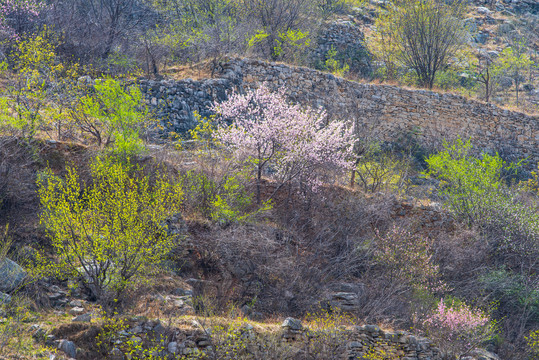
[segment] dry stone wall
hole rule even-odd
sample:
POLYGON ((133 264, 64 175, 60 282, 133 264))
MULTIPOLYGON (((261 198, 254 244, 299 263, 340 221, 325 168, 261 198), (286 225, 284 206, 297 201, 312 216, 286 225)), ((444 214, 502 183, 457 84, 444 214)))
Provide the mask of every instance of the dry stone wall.
POLYGON ((459 137, 470 139, 478 151, 499 153, 509 160, 528 158, 532 167, 539 159, 539 117, 526 115, 452 94, 444 94, 423 90, 412 90, 386 85, 367 84, 349 81, 312 69, 258 61, 237 59, 222 65, 220 78, 201 81, 184 80, 155 82, 143 80, 141 85, 146 94, 148 102, 153 106, 168 130, 182 131, 194 125, 193 109, 204 115, 210 114, 209 107, 213 101, 223 100, 232 91, 242 91, 265 84, 272 90, 284 88, 292 101, 316 107, 322 107, 327 111, 330 119, 344 119, 353 123, 359 134, 391 143, 399 142, 403 135, 410 134, 421 145, 427 148, 439 147, 443 139, 450 140, 459 137))

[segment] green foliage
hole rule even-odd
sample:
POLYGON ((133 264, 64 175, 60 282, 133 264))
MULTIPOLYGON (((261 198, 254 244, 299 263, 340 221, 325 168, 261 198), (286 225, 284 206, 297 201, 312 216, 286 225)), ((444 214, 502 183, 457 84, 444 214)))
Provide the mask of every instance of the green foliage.
POLYGON ((212 344, 215 348, 216 353, 230 359, 238 359, 242 358, 242 355, 246 355, 247 350, 250 346, 255 336, 251 326, 247 323, 246 319, 239 318, 234 321, 225 325, 216 325, 211 328, 212 338, 211 336, 212 344))
POLYGON ((227 225, 233 223, 245 223, 251 221, 259 214, 271 210, 272 206, 270 199, 255 208, 253 204, 254 195, 248 189, 250 169, 248 165, 237 165, 227 159, 225 151, 218 151, 221 145, 213 136, 215 129, 212 119, 202 118, 196 114, 199 120, 198 124, 190 133, 191 138, 196 144, 196 151, 201 170, 191 170, 184 176, 184 181, 188 203, 195 204, 196 211, 222 225, 227 225), (224 168, 217 167, 217 163, 225 164, 224 168))
POLYGON ((254 194, 247 192, 245 187, 246 179, 249 173, 245 167, 242 172, 238 172, 225 177, 221 192, 216 194, 214 199, 211 203, 212 207, 211 214, 212 219, 222 224, 235 223, 242 223, 250 221, 258 214, 272 209, 272 204, 270 200, 265 201, 260 207, 253 211, 248 210, 253 203, 254 194))
POLYGON ((138 87, 133 85, 127 88, 120 80, 109 78, 102 80, 97 80, 94 86, 95 91, 79 99, 79 102, 72 114, 82 131, 93 136, 99 145, 110 146, 113 152, 126 156, 141 153, 145 148, 139 131, 150 124, 150 114, 144 103, 143 95, 138 87))
POLYGON ((256 32, 248 41, 248 45, 250 48, 262 42, 269 37, 269 35, 266 31, 258 29, 256 32))
POLYGON ((495 195, 502 185, 501 175, 506 166, 503 160, 497 155, 483 154, 479 159, 471 154, 472 146, 470 141, 464 142, 458 138, 453 144, 445 143, 443 151, 428 157, 426 161, 428 168, 427 174, 435 177, 442 181, 441 186, 441 194, 446 200, 448 206, 458 219, 462 220, 471 225, 479 222, 485 217, 488 207, 492 205, 495 200, 495 195))
POLYGON ((96 320, 100 322, 101 329, 96 337, 96 345, 97 347, 103 355, 108 355, 114 346, 114 342, 118 340, 120 336, 119 333, 123 331, 126 331, 129 327, 125 319, 117 316, 118 314, 116 313, 111 316, 107 315, 105 312, 101 312, 101 315, 99 319, 96 320))
POLYGON ((337 50, 332 46, 331 48, 326 55, 325 67, 333 74, 340 77, 343 77, 350 69, 349 65, 345 63, 341 66, 340 62, 336 58, 337 54, 337 50))
POLYGON ((245 168, 243 171, 226 174, 221 178, 216 180, 211 180, 207 174, 193 170, 189 171, 184 178, 186 193, 190 203, 196 204, 196 208, 205 216, 223 225, 227 225, 233 223, 243 223, 251 221, 259 214, 272 209, 271 201, 266 201, 260 206, 252 209, 254 195, 246 190, 246 185, 247 181, 246 177, 247 173, 245 168))
POLYGON ((526 274, 514 272, 503 267, 498 269, 492 270, 480 277, 479 280, 488 291, 502 304, 505 310, 518 315, 524 322, 534 323, 539 319, 539 291, 537 288, 537 278, 532 274, 526 274))
POLYGON ((516 97, 516 103, 518 106, 519 100, 519 91, 521 79, 524 72, 532 66, 534 62, 527 53, 527 50, 523 42, 516 42, 510 47, 504 49, 497 60, 498 65, 502 72, 512 77, 515 81, 516 97))
POLYGON ((444 151, 429 157, 426 161, 428 165, 427 173, 440 179, 440 195, 444 197, 446 204, 457 220, 464 222, 468 226, 476 226, 485 234, 493 235, 493 244, 500 253, 509 253, 518 254, 520 261, 532 261, 533 254, 537 254, 537 247, 539 236, 539 218, 534 208, 530 207, 523 202, 518 188, 509 188, 503 178, 504 173, 509 174, 517 169, 520 164, 513 164, 507 165, 497 154, 493 156, 484 153, 481 157, 474 157, 471 153, 472 148, 469 141, 465 143, 459 139, 452 145, 446 144, 444 151))
POLYGON ((357 181, 365 191, 373 193, 380 191, 391 191, 402 192, 408 187, 409 181, 409 175, 412 171, 411 162, 408 158, 403 155, 398 155, 382 150, 379 144, 372 144, 367 146, 365 153, 361 157, 356 167, 357 181))
MULTIPOLYGON (((308 31, 294 30, 290 29, 278 33, 273 46, 272 53, 273 59, 281 59, 286 58, 294 61, 298 61, 302 51, 310 46, 311 42, 308 31)), ((252 48, 265 42, 266 42, 270 35, 266 30, 258 30, 255 34, 251 36, 248 42, 249 48, 252 48)))
POLYGON ((397 355, 385 350, 383 346, 383 342, 379 342, 374 346, 370 346, 367 352, 361 357, 365 360, 389 360, 398 359, 397 355))
POLYGON ((320 355, 324 358, 334 359, 339 357, 343 352, 343 346, 350 338, 350 333, 347 329, 347 326, 352 326, 356 324, 355 319, 348 313, 343 312, 339 309, 320 309, 312 313, 306 315, 306 320, 308 327, 305 334, 308 339, 306 346, 307 353, 320 355))
POLYGON ((41 222, 47 229, 57 256, 57 263, 44 266, 38 273, 50 273, 79 278, 92 292, 95 297, 102 300, 111 295, 117 297, 140 276, 164 258, 177 243, 174 235, 168 233, 166 223, 169 217, 179 212, 183 197, 183 193, 180 184, 169 181, 164 174, 157 174, 152 182, 148 176, 143 175, 133 165, 118 162, 110 158, 97 158, 91 165, 92 183, 84 187, 75 168, 68 168, 64 180, 47 169, 38 180, 38 190, 43 212, 41 216, 41 222))
POLYGON ((25 329, 28 323, 35 320, 35 315, 28 310, 27 301, 23 298, 14 294, 11 301, 8 305, 3 305, 0 298, 0 311, 2 314, 2 319, 0 319, 0 355, 7 355, 7 359, 16 354, 21 353, 23 349, 30 347, 33 344, 27 344, 24 337, 25 329))
POLYGON ((4 130, 29 140, 33 138, 39 130, 43 130, 47 125, 47 118, 43 116, 42 111, 48 107, 47 100, 52 90, 51 83, 55 81, 64 69, 63 65, 56 63, 55 47, 49 31, 46 27, 41 33, 19 40, 16 44, 16 51, 13 60, 16 73, 14 84, 8 88, 5 94, 0 97, 0 125, 4 130))
POLYGON ((529 358, 534 360, 539 359, 539 330, 534 330, 536 331, 531 331, 527 337, 525 339, 527 343, 529 350, 531 354, 531 358, 529 358))
POLYGON ((309 47, 311 42, 308 31, 295 30, 291 29, 288 29, 284 32, 280 32, 276 41, 276 45, 274 48, 274 56, 277 58, 287 58, 297 62, 303 51, 305 49, 309 47))
POLYGON ((109 74, 113 76, 125 75, 126 74, 131 75, 139 73, 140 71, 138 68, 134 59, 127 55, 119 52, 114 51, 107 57, 106 62, 106 66, 109 74))

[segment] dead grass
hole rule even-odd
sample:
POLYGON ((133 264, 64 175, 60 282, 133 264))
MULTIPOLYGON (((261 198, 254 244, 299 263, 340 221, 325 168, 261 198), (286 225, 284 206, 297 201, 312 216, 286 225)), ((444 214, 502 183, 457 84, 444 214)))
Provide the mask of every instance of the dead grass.
POLYGON ((164 75, 175 80, 183 80, 189 78, 193 80, 201 80, 211 78, 212 70, 212 65, 210 61, 202 61, 204 62, 189 65, 179 66, 171 66, 163 70, 163 75, 164 75))

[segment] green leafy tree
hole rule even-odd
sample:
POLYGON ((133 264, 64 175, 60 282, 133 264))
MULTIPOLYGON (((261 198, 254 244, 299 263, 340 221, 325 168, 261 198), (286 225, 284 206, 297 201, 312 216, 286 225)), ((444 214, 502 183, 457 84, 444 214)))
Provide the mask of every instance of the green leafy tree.
POLYGON ((97 80, 93 87, 94 91, 80 98, 71 114, 82 132, 92 135, 99 146, 110 147, 116 152, 123 154, 131 154, 138 153, 145 148, 141 136, 141 129, 145 128, 151 120, 148 109, 145 105, 142 93, 138 87, 134 86, 126 87, 120 80, 110 79, 97 80))
POLYGON ((436 177, 442 181, 441 188, 441 195, 447 199, 447 205, 457 217, 471 225, 478 222, 486 216, 489 205, 493 205, 498 191, 502 186, 501 174, 504 169, 504 162, 497 154, 493 156, 485 154, 480 158, 473 156, 471 152, 472 148, 470 141, 465 142, 459 139, 452 144, 446 143, 442 152, 429 156, 426 160, 428 167, 428 174, 436 177))
POLYGON ((337 50, 332 45, 326 56, 325 67, 333 74, 337 76, 342 77, 347 73, 348 73, 350 69, 349 65, 344 62, 341 67, 341 62, 337 58, 337 50))
POLYGON ((38 180, 38 190, 42 208, 41 222, 47 229, 57 256, 57 263, 43 268, 44 272, 55 271, 71 277, 79 277, 97 299, 104 301, 111 297, 118 298, 128 286, 167 255, 173 247, 177 245, 176 237, 167 231, 166 220, 180 211, 183 195, 180 183, 171 182, 162 174, 157 174, 155 180, 151 181, 149 177, 142 175, 131 165, 107 159, 97 158, 91 165, 92 180, 90 185, 84 187, 75 169, 69 167, 65 180, 53 174, 51 170, 47 170, 38 180))
POLYGON ((517 107, 519 103, 519 90, 523 75, 525 72, 534 63, 526 52, 526 48, 524 42, 515 42, 513 46, 505 48, 500 55, 498 60, 499 66, 502 72, 508 74, 515 81, 516 101, 517 107))
MULTIPOLYGON (((16 52, 12 59, 15 74, 11 78, 10 84, 0 98, 0 123, 7 131, 27 139, 31 139, 41 130, 47 130, 49 120, 43 114, 45 109, 50 108, 49 101, 52 97, 55 90, 54 86, 65 66, 56 62, 55 46, 50 33, 46 28, 38 34, 20 39, 16 43, 16 52)), ((7 71, 7 63, 2 67, 7 71)))

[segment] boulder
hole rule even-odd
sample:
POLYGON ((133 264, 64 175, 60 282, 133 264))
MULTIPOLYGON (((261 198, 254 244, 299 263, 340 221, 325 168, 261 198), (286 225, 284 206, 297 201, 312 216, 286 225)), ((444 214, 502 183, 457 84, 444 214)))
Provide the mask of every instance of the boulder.
POLYGON ((18 288, 26 277, 26 273, 23 268, 16 263, 9 259, 5 258, 2 260, 0 260, 0 292, 4 292, 8 293, 13 291, 18 288))
POLYGON ((503 76, 500 78, 499 85, 504 89, 510 88, 513 84, 513 80, 511 77, 505 76, 503 76))
POLYGON ((472 351, 470 355, 475 359, 478 360, 500 360, 499 356, 497 354, 487 351, 483 349, 474 349, 476 350, 472 351))
POLYGON ((283 338, 287 339, 288 340, 296 339, 297 337, 302 335, 303 327, 303 326, 300 320, 291 317, 287 317, 281 325, 284 331, 283 332, 283 338))
POLYGON ((178 347, 178 343, 176 342, 170 342, 167 347, 168 352, 172 354, 174 354, 178 353, 179 349, 178 347))
POLYGON ((483 15, 487 15, 491 14, 492 11, 489 9, 485 7, 479 6, 480 7, 476 7, 476 12, 479 14, 483 15))
POLYGON ((75 316, 72 320, 72 322, 91 322, 92 317, 91 314, 83 314, 81 315, 75 316))
POLYGON ((7 304, 9 304, 11 301, 11 296, 7 294, 0 292, 0 305, 7 304))
POLYGON ((288 330, 297 331, 301 331, 303 328, 301 321, 297 319, 290 317, 289 317, 285 319, 281 326, 286 329, 288 330))
POLYGON ((81 307, 73 307, 73 308, 69 310, 69 314, 74 315, 79 315, 84 313, 85 311, 85 309, 81 307))
POLYGON ((58 349, 64 352, 68 357, 72 358, 76 358, 77 353, 75 344, 73 342, 63 339, 65 340, 60 340, 59 344, 58 345, 58 349))
POLYGON ((124 355, 121 350, 115 347, 115 348, 112 349, 110 353, 110 359, 113 360, 123 360, 125 359, 124 355))

